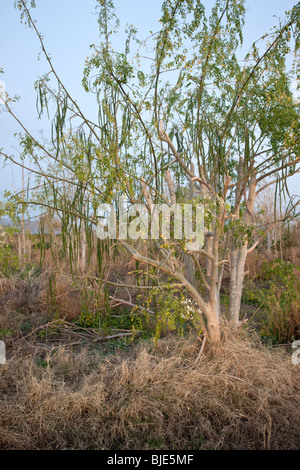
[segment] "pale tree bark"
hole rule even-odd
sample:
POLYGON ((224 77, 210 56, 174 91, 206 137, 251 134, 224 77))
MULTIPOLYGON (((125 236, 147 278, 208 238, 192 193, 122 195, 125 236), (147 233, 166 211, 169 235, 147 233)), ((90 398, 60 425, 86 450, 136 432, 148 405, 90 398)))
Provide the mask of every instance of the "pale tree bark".
MULTIPOLYGON (((232 244, 230 258, 230 285, 229 308, 229 320, 234 327, 237 327, 239 323, 239 318, 244 279, 245 275, 245 265, 248 252, 248 239, 245 234, 241 242, 237 247, 235 244, 235 240, 232 240, 232 244)), ((254 173, 250 180, 248 192, 248 199, 245 194, 246 210, 245 215, 243 220, 245 227, 249 226, 253 218, 253 211, 255 202, 256 190, 256 177, 254 173)), ((237 206, 237 210, 239 210, 239 203, 237 206)))
MULTIPOLYGON (((186 254, 184 254, 184 261, 186 272, 186 276, 188 281, 195 287, 197 287, 196 286, 195 263, 193 259, 190 255, 186 254)), ((193 200, 194 196, 194 190, 193 183, 190 177, 188 177, 189 186, 189 190, 188 194, 189 200, 193 200)), ((194 173, 194 168, 193 164, 191 164, 191 168, 194 173)))

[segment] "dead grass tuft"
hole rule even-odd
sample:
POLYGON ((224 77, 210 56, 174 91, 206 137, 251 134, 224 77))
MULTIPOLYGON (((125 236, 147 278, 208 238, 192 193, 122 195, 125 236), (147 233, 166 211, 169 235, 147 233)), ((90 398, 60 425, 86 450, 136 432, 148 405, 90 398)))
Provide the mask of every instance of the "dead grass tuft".
POLYGON ((49 319, 54 317, 65 318, 68 322, 79 318, 81 313, 81 288, 75 287, 70 276, 59 274, 48 270, 44 270, 40 273, 31 272, 27 273, 21 272, 14 276, 0 279, 0 306, 1 310, 0 323, 0 329, 11 327, 16 327, 25 322, 29 322, 33 324, 40 322, 41 318, 47 317, 49 319))

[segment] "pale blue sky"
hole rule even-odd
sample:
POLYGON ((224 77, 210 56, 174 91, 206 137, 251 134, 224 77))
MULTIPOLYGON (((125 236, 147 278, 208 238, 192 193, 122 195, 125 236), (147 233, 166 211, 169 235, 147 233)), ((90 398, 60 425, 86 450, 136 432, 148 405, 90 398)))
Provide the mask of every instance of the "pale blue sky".
MULTIPOLYGON (((96 0, 36 0, 37 8, 33 10, 33 15, 37 21, 37 27, 44 37, 46 46, 53 59, 56 69, 66 86, 76 98, 87 115, 93 114, 94 106, 93 96, 84 92, 81 83, 85 57, 89 54, 89 45, 98 41, 98 26, 95 11, 96 0)), ((1 20, 0 37, 0 65, 6 73, 0 75, 0 80, 5 82, 6 89, 10 95, 20 95, 21 101, 13 107, 16 113, 35 134, 46 125, 44 121, 37 121, 36 116, 34 83, 38 76, 48 70, 44 59, 38 60, 39 44, 34 32, 20 23, 19 13, 14 7, 14 0, 0 0, 0 16, 1 20)), ((274 15, 283 18, 285 11, 292 8, 299 0, 247 0, 248 10, 244 35, 244 41, 246 48, 278 22, 274 15)), ((121 22, 121 29, 128 23, 134 24, 138 29, 140 38, 145 38, 150 30, 154 31, 158 30, 158 22, 162 0, 114 0, 118 16, 121 22)), ((0 116, 0 147, 12 152, 17 143, 13 135, 20 130, 11 117, 3 113, 0 116)), ((10 169, 0 171, 0 193, 11 186, 20 188, 20 172, 10 169)), ((290 185, 292 192, 299 194, 300 179, 298 175, 290 185)), ((207 9, 212 4, 212 0, 202 0, 207 9)), ((120 47, 123 48, 124 37, 120 36, 120 47)))

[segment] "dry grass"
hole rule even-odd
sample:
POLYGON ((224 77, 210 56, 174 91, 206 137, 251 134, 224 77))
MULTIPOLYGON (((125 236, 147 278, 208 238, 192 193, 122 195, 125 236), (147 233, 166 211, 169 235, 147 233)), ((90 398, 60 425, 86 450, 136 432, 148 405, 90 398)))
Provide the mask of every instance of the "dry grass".
POLYGON ((239 336, 231 336, 224 330, 224 341, 218 350, 205 350, 198 363, 194 363, 199 350, 199 343, 194 336, 188 339, 168 338, 159 341, 155 350, 150 343, 133 347, 130 353, 103 357, 96 349, 83 349, 76 353, 59 348, 41 359, 41 351, 36 349, 34 355, 30 350, 8 351, 8 363, 0 368, 0 449, 190 449, 296 449, 300 447, 300 366, 292 365, 290 355, 277 349, 268 349, 242 332, 239 336))
POLYGON ((80 317, 81 309, 81 289, 74 286, 71 277, 47 270, 43 270, 40 274, 36 275, 28 274, 27 276, 21 271, 19 275, 12 276, 8 278, 0 278, 0 306, 1 310, 0 321, 0 329, 7 328, 15 328, 25 322, 28 322, 33 325, 40 322, 42 318, 46 318, 51 319, 54 315, 71 321, 80 317), (50 289, 50 277, 52 280, 52 296, 50 289))

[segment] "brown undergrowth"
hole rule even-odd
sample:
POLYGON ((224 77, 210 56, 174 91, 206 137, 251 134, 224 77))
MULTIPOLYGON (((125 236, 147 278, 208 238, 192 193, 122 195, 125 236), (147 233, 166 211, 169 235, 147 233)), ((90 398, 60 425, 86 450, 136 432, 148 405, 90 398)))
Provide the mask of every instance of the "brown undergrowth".
POLYGON ((159 340, 155 349, 152 342, 143 342, 126 352, 105 356, 96 349, 88 347, 73 351, 59 347, 43 356, 37 346, 13 350, 8 356, 7 364, 0 366, 0 449, 9 449, 236 449, 296 449, 300 447, 300 366, 292 365, 290 353, 279 348, 267 348, 255 337, 244 331, 232 336, 224 327, 222 345, 216 350, 206 347, 199 361, 194 363, 200 347, 195 335, 188 338, 169 337, 159 340))

